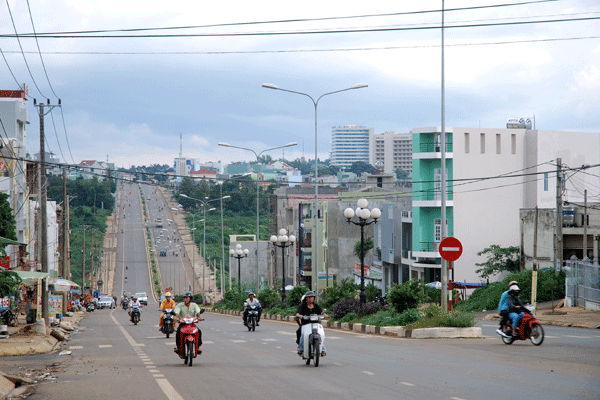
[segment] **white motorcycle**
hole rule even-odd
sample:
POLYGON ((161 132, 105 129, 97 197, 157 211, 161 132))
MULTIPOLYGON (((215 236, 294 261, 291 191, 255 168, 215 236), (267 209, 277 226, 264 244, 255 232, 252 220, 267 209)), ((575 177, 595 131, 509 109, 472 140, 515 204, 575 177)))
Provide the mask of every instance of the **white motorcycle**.
POLYGON ((311 322, 301 327, 303 336, 303 350, 302 359, 306 361, 306 365, 310 365, 311 360, 314 360, 315 367, 319 367, 319 360, 322 350, 322 344, 325 338, 325 332, 323 327, 320 323, 323 317, 314 313, 309 316, 303 316, 302 319, 310 321, 311 322))

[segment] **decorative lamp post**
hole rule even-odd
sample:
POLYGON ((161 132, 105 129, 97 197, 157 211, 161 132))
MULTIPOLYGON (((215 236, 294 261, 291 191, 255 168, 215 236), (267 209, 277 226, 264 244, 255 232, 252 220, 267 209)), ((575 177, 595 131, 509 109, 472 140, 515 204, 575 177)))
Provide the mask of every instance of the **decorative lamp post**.
POLYGON ((318 144, 317 139, 318 135, 317 122, 317 118, 318 104, 321 98, 330 95, 346 91, 369 87, 367 84, 358 84, 351 87, 326 93, 321 95, 315 100, 313 97, 306 93, 281 88, 273 84, 266 83, 261 86, 265 88, 283 91, 308 97, 312 102, 314 106, 315 125, 315 172, 315 182, 314 217, 314 239, 315 243, 314 250, 315 285, 314 291, 318 297, 318 266, 319 262, 318 253, 319 240, 318 242, 319 233, 318 220, 319 220, 318 216, 318 144))
POLYGON ((249 253, 249 249, 242 249, 242 245, 240 244, 236 244, 236 249, 230 249, 230 256, 237 259, 238 261, 238 290, 241 290, 241 258, 247 257, 249 253))
POLYGON ((378 208, 368 209, 368 201, 363 198, 357 201, 358 209, 346 208, 344 211, 344 215, 347 219, 348 222, 361 227, 361 246, 360 251, 361 273, 360 301, 362 305, 366 303, 366 297, 364 279, 364 257, 365 253, 364 248, 365 244, 364 237, 364 227, 376 223, 382 212, 378 208), (356 215, 358 218, 358 222, 351 220, 356 215))
POLYGON ((278 247, 282 249, 282 292, 281 290, 282 301, 285 302, 286 293, 285 290, 285 250, 286 248, 294 245, 296 241, 296 238, 293 234, 288 237, 286 229, 281 228, 279 232, 279 236, 273 235, 271 236, 270 240, 273 245, 278 247))

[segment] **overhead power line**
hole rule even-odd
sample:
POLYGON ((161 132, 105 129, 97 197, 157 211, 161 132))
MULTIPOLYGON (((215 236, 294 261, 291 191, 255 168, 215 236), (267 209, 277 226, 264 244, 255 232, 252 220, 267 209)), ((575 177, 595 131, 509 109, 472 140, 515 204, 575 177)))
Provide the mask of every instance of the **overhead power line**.
MULTIPOLYGON (((431 26, 395 27, 387 27, 356 29, 347 29, 343 28, 330 30, 286 31, 250 32, 208 33, 172 34, 153 34, 133 35, 127 34, 111 35, 49 34, 43 35, 38 33, 37 37, 42 38, 65 39, 101 39, 134 38, 186 38, 209 37, 245 37, 268 36, 311 35, 354 33, 385 32, 411 31, 428 30, 437 30, 441 29, 441 25, 433 25, 431 26)), ((576 22, 600 20, 600 17, 568 18, 527 21, 503 22, 486 23, 453 25, 444 25, 444 29, 471 28, 510 26, 542 24, 546 24, 562 22, 576 22)), ((2 34, 0 37, 7 38, 14 38, 18 36, 10 34, 2 34)), ((22 34, 18 37, 25 38, 30 38, 35 36, 22 34)))
POLYGON ((116 29, 52 32, 40 33, 37 35, 72 34, 108 33, 119 32, 138 32, 168 30, 178 30, 197 29, 223 27, 261 25, 287 23, 312 22, 338 20, 357 19, 380 17, 387 17, 413 15, 447 12, 462 11, 470 11, 474 10, 507 7, 553 2, 560 0, 534 0, 528 1, 481 6, 461 7, 445 9, 425 10, 391 13, 369 14, 346 16, 323 17, 315 18, 293 19, 276 20, 241 22, 200 25, 173 26, 167 27, 129 28, 116 29))

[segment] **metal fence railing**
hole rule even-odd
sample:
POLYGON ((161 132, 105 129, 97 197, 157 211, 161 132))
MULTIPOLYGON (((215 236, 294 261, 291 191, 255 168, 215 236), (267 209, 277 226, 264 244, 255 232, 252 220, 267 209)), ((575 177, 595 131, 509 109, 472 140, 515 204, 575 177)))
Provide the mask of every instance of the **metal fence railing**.
POLYGON ((596 307, 600 305, 600 266, 586 261, 578 260, 567 260, 566 292, 565 296, 570 299, 573 306, 581 306, 589 308, 588 302, 595 303, 596 307))

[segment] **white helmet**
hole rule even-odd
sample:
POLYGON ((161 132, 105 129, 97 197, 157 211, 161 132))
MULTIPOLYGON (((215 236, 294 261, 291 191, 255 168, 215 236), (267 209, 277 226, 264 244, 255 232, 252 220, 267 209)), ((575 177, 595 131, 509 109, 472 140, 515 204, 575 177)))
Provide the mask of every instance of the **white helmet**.
POLYGON ((520 288, 516 285, 513 285, 509 287, 509 291, 513 291, 520 292, 520 288))

